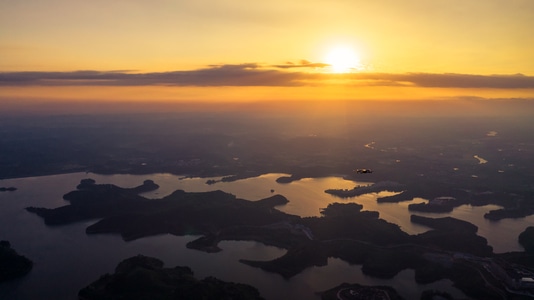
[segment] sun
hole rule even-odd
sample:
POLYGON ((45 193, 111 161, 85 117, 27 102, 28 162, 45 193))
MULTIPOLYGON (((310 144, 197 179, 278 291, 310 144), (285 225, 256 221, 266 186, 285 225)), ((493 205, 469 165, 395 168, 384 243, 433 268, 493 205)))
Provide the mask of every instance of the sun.
POLYGON ((327 64, 329 64, 331 72, 336 73, 348 73, 357 70, 361 69, 361 62, 359 57, 356 52, 352 49, 348 47, 339 46, 331 49, 327 54, 325 59, 327 64))

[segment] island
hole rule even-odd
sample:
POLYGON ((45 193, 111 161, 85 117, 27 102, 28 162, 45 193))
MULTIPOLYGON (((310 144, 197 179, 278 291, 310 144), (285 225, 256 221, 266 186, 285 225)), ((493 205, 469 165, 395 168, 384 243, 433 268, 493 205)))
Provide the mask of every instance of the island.
POLYGON ((14 187, 0 187, 0 192, 10 192, 15 191, 18 189, 14 187))
POLYGON ((497 192, 485 191, 479 192, 463 190, 452 190, 447 192, 443 191, 442 194, 448 194, 448 196, 430 197, 432 193, 423 193, 418 196, 419 197, 432 199, 426 203, 417 203, 408 205, 411 211, 444 213, 442 212, 450 212, 455 208, 462 205, 481 206, 492 204, 501 206, 502 208, 492 210, 484 214, 484 218, 493 221, 497 221, 508 218, 522 218, 534 214, 534 206, 528 198, 520 195, 503 192, 497 192))
POLYGON ((451 217, 435 218, 431 218, 415 215, 411 215, 410 221, 413 223, 424 225, 432 228, 444 231, 459 231, 475 233, 478 231, 478 227, 466 221, 456 219, 451 217))
POLYGON ((136 300, 147 299, 157 299, 161 300, 170 299, 195 299, 216 300, 223 299, 246 300, 263 300, 257 289, 249 285, 222 281, 213 277, 208 277, 204 279, 197 279, 189 267, 179 266, 172 268, 164 268, 163 262, 158 259, 141 255, 138 255, 124 260, 118 264, 113 274, 105 274, 88 286, 80 290, 78 296, 79 300, 126 299, 136 300))
MULTIPOLYGON (((530 201, 526 201, 520 196, 503 192, 476 191, 472 191, 461 189, 445 189, 439 184, 420 187, 407 186, 396 182, 388 181, 381 181, 381 182, 358 185, 351 189, 328 189, 324 192, 342 198, 350 198, 371 193, 378 193, 382 191, 396 192, 392 195, 378 196, 377 203, 396 203, 406 201, 411 201, 417 198, 428 199, 432 199, 426 202, 422 202, 412 203, 407 206, 409 210, 415 212, 446 213, 452 212, 454 208, 464 205, 481 206, 491 204, 501 205, 503 208, 492 210, 485 214, 484 218, 494 221, 498 221, 507 218, 522 218, 534 214, 534 205, 530 201), (440 194, 448 196, 436 196, 440 194)), ((288 177, 282 177, 283 180, 293 181, 288 177)))
POLYGON ((0 284, 5 281, 12 280, 23 276, 27 274, 31 270, 33 266, 33 262, 24 256, 18 254, 15 250, 11 248, 11 245, 9 241, 2 240, 0 243, 0 284))
POLYGON ((358 185, 351 189, 328 189, 324 192, 341 198, 345 198, 354 197, 366 194, 373 193, 378 193, 385 190, 396 192, 402 192, 404 188, 403 185, 396 182, 388 181, 383 181, 378 183, 363 185, 358 185))
POLYGON ((496 221, 507 218, 521 218, 529 216, 534 214, 534 205, 522 205, 522 207, 514 208, 506 208, 494 210, 490 211, 484 215, 484 218, 494 221, 496 221))
POLYGON ((179 190, 164 198, 155 200, 147 199, 138 195, 139 187, 127 189, 107 184, 96 184, 90 181, 84 181, 78 186, 78 190, 67 193, 63 198, 71 203, 55 209, 28 207, 27 210, 41 216, 47 225, 59 225, 97 218, 102 219, 86 229, 87 234, 108 233, 118 233, 127 241, 158 234, 167 233, 178 235, 204 235, 197 240, 190 242, 189 247, 209 252, 219 251, 217 245, 219 241, 226 239, 238 239, 257 240, 273 246, 288 247, 307 237, 302 231, 286 229, 285 224, 292 228, 294 221, 298 221, 299 217, 286 214, 274 209, 274 206, 285 204, 288 200, 279 194, 254 202, 236 198, 235 196, 221 191, 198 193, 189 193, 179 190))
POLYGON ((367 275, 382 278, 392 278, 405 269, 414 269, 416 283, 429 283, 442 279, 449 279, 468 296, 478 299, 499 299, 516 290, 516 286, 504 286, 498 274, 503 269, 522 270, 513 266, 506 258, 496 256, 484 237, 477 235, 478 228, 470 223, 452 218, 429 218, 415 215, 411 217, 412 222, 431 227, 429 231, 415 235, 409 235, 396 225, 381 219, 378 212, 362 210, 363 206, 355 203, 331 203, 321 211, 321 217, 301 217, 280 212, 276 207, 290 202, 284 196, 275 194, 267 198, 255 201, 240 199, 231 194, 220 191, 200 192, 186 192, 180 189, 161 199, 148 199, 137 194, 146 188, 137 187, 128 189, 109 184, 97 184, 92 180, 86 179, 78 185, 77 190, 67 193, 64 197, 70 204, 52 209, 30 207, 26 209, 43 218, 47 225, 56 226, 84 220, 100 219, 85 229, 87 234, 117 233, 126 241, 154 235, 167 233, 180 236, 195 235, 200 236, 187 244, 188 248, 210 253, 222 251, 218 246, 219 242, 226 240, 258 241, 264 244, 287 249, 285 254, 275 259, 264 261, 240 259, 241 263, 290 278, 310 267, 327 265, 329 258, 338 258, 352 264, 362 265, 362 272, 367 275), (494 266, 494 271, 489 271, 489 266, 494 266))

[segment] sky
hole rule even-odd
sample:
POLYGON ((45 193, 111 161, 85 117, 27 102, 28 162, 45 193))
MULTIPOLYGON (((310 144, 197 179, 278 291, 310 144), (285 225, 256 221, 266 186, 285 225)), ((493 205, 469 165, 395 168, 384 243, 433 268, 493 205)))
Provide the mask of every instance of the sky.
POLYGON ((480 98, 534 98, 534 1, 530 0, 364 0, 251 1, 245 0, 92 0, 0 0, 0 99, 6 107, 23 103, 74 102, 153 101, 173 102, 198 101, 343 100, 362 100, 480 98))

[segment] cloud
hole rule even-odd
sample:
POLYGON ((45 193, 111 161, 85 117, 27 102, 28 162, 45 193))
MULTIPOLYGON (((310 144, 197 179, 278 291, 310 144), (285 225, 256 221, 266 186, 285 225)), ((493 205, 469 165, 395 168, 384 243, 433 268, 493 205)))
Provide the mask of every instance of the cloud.
POLYGON ((8 72, 0 73, 0 86, 28 86, 32 85, 45 86, 79 85, 90 86, 137 86, 158 85, 181 86, 292 86, 297 84, 292 81, 297 79, 295 74, 269 69, 260 68, 257 64, 241 64, 237 65, 212 65, 202 69, 166 72, 136 73, 113 71, 109 72, 95 71, 49 72, 8 72))
POLYGON ((130 71, 83 71, 61 72, 0 72, 0 86, 148 86, 287 86, 330 85, 334 84, 354 86, 402 86, 440 88, 484 88, 507 89, 534 89, 534 77, 520 74, 512 75, 490 75, 414 73, 375 73, 365 72, 357 73, 335 74, 314 71, 302 71, 308 69, 322 68, 329 65, 321 63, 313 63, 303 60, 298 63, 288 63, 281 65, 264 66, 257 63, 212 65, 200 69, 165 72, 137 73, 130 71), (295 69, 299 71, 290 71, 286 69, 295 69))
POLYGON ((461 74, 448 73, 444 74, 418 73, 394 74, 375 73, 364 75, 365 79, 382 80, 386 80, 392 82, 403 83, 410 83, 416 86, 423 87, 461 88, 484 88, 513 89, 524 88, 529 89, 534 88, 534 77, 520 74, 510 75, 483 75, 461 74))
POLYGON ((272 65, 272 67, 284 69, 299 68, 313 68, 313 69, 329 67, 331 65, 324 63, 313 63, 309 61, 305 60, 301 60, 299 63, 287 62, 286 64, 278 65, 272 65))

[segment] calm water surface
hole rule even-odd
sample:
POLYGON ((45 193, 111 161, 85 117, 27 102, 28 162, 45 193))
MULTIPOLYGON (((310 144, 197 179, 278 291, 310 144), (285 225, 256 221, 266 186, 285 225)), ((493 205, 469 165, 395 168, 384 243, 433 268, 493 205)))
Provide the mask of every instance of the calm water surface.
MULTIPOLYGON (((352 282, 371 285, 392 285, 407 299, 416 299, 424 289, 446 290, 458 297, 464 296, 447 279, 428 285, 415 285, 413 271, 405 270, 391 280, 376 279, 362 274, 360 266, 352 266, 338 259, 329 259, 327 266, 310 268, 287 281, 280 276, 247 266, 238 262, 241 258, 267 260, 282 256, 286 250, 253 242, 226 241, 221 243, 222 252, 213 254, 187 249, 184 244, 197 237, 179 237, 168 235, 161 235, 128 242, 115 235, 85 235, 85 228, 95 221, 89 221, 63 226, 51 227, 45 226, 41 218, 24 210, 28 206, 47 207, 51 208, 69 204, 61 198, 66 193, 74 189, 81 179, 92 178, 99 183, 112 183, 126 188, 140 185, 146 179, 153 179, 161 188, 143 195, 149 198, 162 198, 177 189, 188 191, 207 191, 219 189, 234 194, 238 197, 254 201, 270 196, 274 193, 286 196, 291 203, 277 208, 287 213, 303 216, 319 216, 321 209, 333 202, 356 202, 364 205, 364 210, 379 210, 381 218, 397 224, 408 233, 415 234, 426 231, 426 227, 410 223, 407 205, 411 202, 378 204, 376 200, 377 194, 364 195, 346 200, 326 194, 324 190, 331 188, 349 189, 362 182, 355 182, 336 177, 300 180, 289 184, 277 184, 275 179, 286 174, 270 174, 228 183, 204 184, 209 178, 187 178, 166 174, 142 175, 104 175, 77 173, 60 175, 0 180, 0 186, 16 186, 18 191, 0 193, 0 239, 9 240, 14 248, 34 261, 34 268, 28 275, 21 279, 0 285, 0 299, 76 299, 78 290, 90 283, 106 272, 112 272, 118 262, 133 255, 142 254, 161 258, 168 267, 183 265, 191 267, 197 277, 215 276, 223 280, 246 283, 257 287, 266 299, 318 299, 314 292, 328 289, 344 282, 352 282)), ((516 236, 528 226, 534 225, 534 217, 496 222, 488 222, 482 215, 496 206, 474 207, 465 205, 455 209, 450 216, 469 221, 479 227, 479 234, 485 237, 497 252, 522 251, 516 236)), ((436 217, 444 214, 423 214, 436 217)), ((427 201, 415 198, 414 202, 427 201)))

